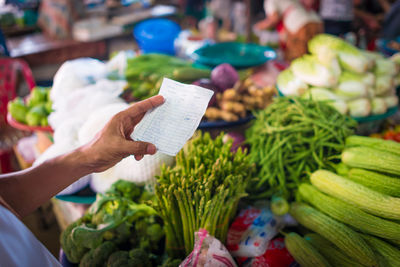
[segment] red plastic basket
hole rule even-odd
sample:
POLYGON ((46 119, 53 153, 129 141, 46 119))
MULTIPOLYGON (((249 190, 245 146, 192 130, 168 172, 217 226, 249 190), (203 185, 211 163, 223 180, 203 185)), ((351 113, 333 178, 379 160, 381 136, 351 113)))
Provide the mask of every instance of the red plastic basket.
POLYGON ((53 128, 52 130, 51 126, 29 126, 25 124, 21 123, 17 121, 12 117, 10 113, 8 113, 7 116, 7 123, 11 126, 17 129, 25 131, 37 131, 48 132, 53 133, 53 128))
POLYGON ((15 158, 12 148, 18 138, 25 135, 21 132, 15 132, 18 130, 12 129, 6 124, 7 108, 8 102, 17 96, 17 89, 18 73, 20 72, 25 80, 30 90, 35 87, 34 79, 31 71, 28 65, 25 61, 17 59, 0 58, 0 129, 4 135, 0 141, 0 173, 5 173, 17 170, 13 163, 15 158))
POLYGON ((22 60, 18 59, 11 59, 5 58, 0 60, 0 116, 5 119, 7 114, 7 105, 9 101, 17 97, 17 84, 18 72, 21 72, 23 77, 28 85, 29 89, 32 90, 35 86, 35 82, 31 70, 26 62, 22 60))

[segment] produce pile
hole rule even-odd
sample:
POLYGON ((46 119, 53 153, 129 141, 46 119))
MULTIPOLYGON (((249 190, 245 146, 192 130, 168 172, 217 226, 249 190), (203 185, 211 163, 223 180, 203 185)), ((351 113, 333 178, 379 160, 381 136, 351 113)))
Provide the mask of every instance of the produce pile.
POLYGON ((346 266, 398 266, 400 259, 400 251, 398 247, 400 240, 400 192, 400 144, 390 141, 358 136, 351 136, 346 139, 346 147, 341 155, 342 163, 348 168, 340 168, 341 175, 325 170, 315 171, 310 177, 311 185, 306 183, 300 185, 298 192, 298 198, 301 202, 291 203, 290 214, 302 225, 317 234, 308 234, 303 238, 296 234, 291 233, 286 236, 286 245, 291 254, 301 265, 308 266, 346 266))
POLYGON ((166 237, 166 250, 169 256, 175 258, 183 258, 193 250, 195 232, 202 228, 207 230, 209 234, 224 242, 225 242, 229 224, 236 214, 237 206, 240 199, 246 196, 245 189, 253 169, 246 152, 238 149, 236 153, 231 152, 232 140, 224 144, 222 133, 214 141, 208 133, 200 134, 191 140, 184 149, 179 152, 176 158, 176 166, 172 168, 164 168, 157 180, 156 192, 157 202, 156 209, 164 220, 166 237))
POLYGON ((251 78, 244 79, 250 74, 250 70, 236 71, 230 64, 222 64, 216 67, 212 70, 195 68, 190 62, 170 56, 158 54, 147 54, 128 59, 125 74, 128 85, 123 96, 128 99, 141 100, 157 94, 164 77, 185 83, 191 83, 214 91, 214 95, 209 104, 205 117, 209 121, 223 120, 231 122, 247 116, 253 110, 265 108, 271 101, 275 91, 272 87, 265 87, 261 88, 254 83, 251 78), (130 96, 127 96, 127 91, 130 96))
MULTIPOLYGON (((302 266, 399 266, 400 260, 400 144, 392 141, 353 135, 357 124, 353 117, 385 113, 388 107, 397 105, 397 99, 392 92, 399 66, 395 63, 400 57, 386 59, 379 55, 359 50, 337 38, 320 34, 309 43, 311 54, 295 60, 278 78, 278 87, 286 96, 272 99, 274 88, 259 88, 248 75, 248 71, 239 72, 226 63, 211 70, 196 69, 188 62, 169 56, 154 54, 141 55, 129 60, 125 74, 135 99, 143 99, 157 93, 163 77, 194 84, 213 90, 215 94, 205 114, 207 120, 235 121, 248 115, 253 111, 256 118, 246 133, 246 140, 238 133, 212 138, 209 133, 198 132, 175 157, 175 166, 163 166, 154 186, 154 194, 133 183, 119 180, 106 193, 97 195, 96 201, 81 218, 69 226, 61 235, 61 245, 69 261, 84 266, 203 266, 204 262, 232 266, 264 266, 273 262, 288 266, 296 261, 302 266)), ((27 101, 28 106, 42 99, 35 90, 27 101)), ((20 99, 10 104, 10 111, 21 109, 20 99)), ((396 135, 384 134, 383 138, 396 140, 396 135)))
POLYGON ((250 146, 250 160, 257 165, 257 180, 249 185, 248 189, 252 198, 266 198, 275 195, 289 200, 293 198, 298 185, 307 180, 310 173, 320 168, 334 170, 336 156, 341 153, 345 142, 345 138, 353 133, 357 123, 349 117, 342 114, 325 102, 318 102, 297 97, 278 97, 267 108, 255 114, 256 120, 246 133, 247 142, 250 146))
POLYGON ((384 128, 383 132, 379 133, 375 133, 370 135, 371 137, 380 138, 387 140, 392 140, 398 142, 400 142, 400 125, 390 125, 390 124, 384 128))
POLYGON ((104 195, 98 194, 96 200, 83 217, 68 226, 61 236, 61 246, 69 261, 84 266, 154 266, 160 264, 164 246, 164 233, 161 219, 153 208, 145 203, 154 197, 142 188, 128 181, 120 180, 114 184, 104 195))
POLYGON ((246 117, 251 111, 263 109, 272 102, 272 98, 275 94, 275 88, 269 86, 261 88, 254 83, 251 78, 248 78, 243 81, 237 81, 232 88, 228 88, 225 90, 219 90, 216 94, 216 100, 214 104, 208 107, 205 114, 205 118, 210 121, 222 120, 230 122, 231 121, 236 121, 240 118, 246 117))
POLYGON ((281 93, 285 95, 294 95, 317 100, 329 100, 331 105, 343 114, 348 114, 354 117, 364 117, 386 113, 389 108, 395 107, 398 103, 395 88, 399 84, 400 56, 396 56, 391 59, 385 58, 381 54, 360 50, 339 38, 325 34, 319 34, 309 41, 308 46, 310 53, 294 60, 288 69, 280 73, 277 79, 277 84, 281 93))
POLYGON ((187 83, 191 83, 201 78, 205 78, 210 76, 211 71, 207 69, 194 68, 190 62, 171 56, 160 54, 144 54, 133 58, 129 58, 127 62, 127 67, 125 71, 125 77, 129 85, 130 86, 126 89, 131 91, 133 97, 137 100, 142 100, 157 94, 161 85, 163 77, 170 78, 177 81, 187 83))
POLYGON ((40 87, 34 87, 27 98, 26 104, 22 98, 18 97, 8 103, 8 111, 15 120, 21 123, 26 124, 30 126, 48 126, 47 116, 52 112, 52 103, 49 97, 50 92, 50 88, 40 87))

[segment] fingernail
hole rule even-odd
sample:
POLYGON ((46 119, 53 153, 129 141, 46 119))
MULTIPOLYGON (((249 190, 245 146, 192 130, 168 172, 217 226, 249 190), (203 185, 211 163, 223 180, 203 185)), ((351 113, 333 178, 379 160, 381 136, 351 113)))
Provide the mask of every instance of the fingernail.
POLYGON ((155 154, 156 152, 156 147, 153 145, 148 145, 147 148, 147 153, 150 154, 155 154))

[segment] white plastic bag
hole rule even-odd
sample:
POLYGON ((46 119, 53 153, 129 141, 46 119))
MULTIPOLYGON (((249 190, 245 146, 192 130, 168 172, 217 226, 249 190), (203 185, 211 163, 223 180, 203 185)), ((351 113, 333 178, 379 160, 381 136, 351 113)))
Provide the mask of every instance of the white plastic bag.
MULTIPOLYGON (((69 152, 77 148, 77 145, 75 146, 71 144, 67 144, 63 143, 65 144, 55 144, 51 145, 48 149, 38 157, 32 166, 36 166, 48 160, 69 152)), ((59 193, 57 194, 60 195, 66 195, 75 193, 79 191, 89 184, 91 179, 90 175, 88 175, 81 178, 75 182, 70 185, 59 193)), ((53 179, 57 179, 57 175, 56 172, 52 178, 53 179)))
POLYGON ((99 173, 92 173, 92 178, 90 182, 90 187, 94 192, 99 193, 104 193, 109 189, 110 189, 112 184, 121 179, 115 175, 115 169, 116 168, 112 167, 107 170, 103 172, 99 173))
POLYGON ((54 111, 49 115, 48 120, 53 129, 57 129, 62 122, 72 117, 74 118, 87 119, 91 113, 98 109, 102 108, 107 105, 117 103, 125 103, 122 99, 118 97, 120 93, 122 93, 125 82, 123 81, 112 81, 103 79, 95 84, 84 87, 71 93, 61 101, 53 104, 54 111))
POLYGON ((136 161, 133 156, 128 157, 124 159, 115 166, 115 175, 122 179, 137 183, 139 184, 152 183, 154 182, 155 176, 160 175, 161 167, 164 163, 167 166, 171 166, 174 161, 174 157, 158 152, 153 155, 145 155, 142 160, 136 161))
POLYGON ((125 77, 125 71, 127 66, 127 62, 128 58, 132 58, 137 54, 132 50, 128 50, 126 51, 122 51, 118 52, 118 54, 111 58, 106 64, 106 68, 108 77, 123 78, 125 77))
POLYGON ((84 121, 82 118, 77 118, 73 117, 71 118, 61 122, 59 126, 55 130, 53 135, 53 139, 55 144, 63 144, 63 143, 72 145, 73 146, 79 146, 78 132, 82 125, 83 125, 84 121))
POLYGON ((101 173, 94 173, 90 184, 92 189, 96 192, 103 193, 109 189, 113 183, 120 179, 126 180, 142 185, 146 184, 149 185, 153 185, 155 182, 155 176, 160 174, 161 167, 164 163, 167 166, 171 166, 174 161, 174 157, 169 156, 164 154, 158 151, 155 155, 145 155, 142 160, 138 161, 132 156, 127 157, 118 163, 113 167, 101 173))
POLYGON ((90 58, 80 58, 75 60, 66 61, 60 68, 55 75, 53 81, 53 86, 51 92, 50 98, 54 103, 62 100, 66 96, 70 93, 89 84, 93 84, 94 83, 102 78, 106 77, 106 71, 105 64, 98 60, 90 58))
POLYGON ((78 133, 78 139, 80 144, 83 145, 87 143, 92 140, 95 136, 107 123, 113 116, 121 111, 125 110, 129 105, 125 103, 115 103, 113 104, 107 105, 92 112, 80 129, 78 133))

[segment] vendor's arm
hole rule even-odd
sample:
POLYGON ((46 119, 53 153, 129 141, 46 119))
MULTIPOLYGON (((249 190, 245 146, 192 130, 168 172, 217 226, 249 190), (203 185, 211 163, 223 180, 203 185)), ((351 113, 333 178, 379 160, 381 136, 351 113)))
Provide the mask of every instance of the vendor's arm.
POLYGON ((369 13, 359 9, 355 8, 354 11, 354 15, 360 19, 372 30, 376 30, 380 29, 380 25, 377 18, 373 15, 369 13))
POLYGON ((280 14, 279 16, 278 12, 274 12, 265 19, 255 24, 255 28, 259 30, 262 30, 274 28, 279 22, 281 19, 280 14))
POLYGON ((126 110, 116 114, 96 136, 91 142, 69 153, 47 161, 37 166, 18 172, 2 175, 0 175, 0 199, 2 198, 7 205, 4 205, 21 217, 26 216, 59 192, 80 178, 93 172, 101 172, 113 166, 124 158, 133 154, 138 161, 146 154, 154 154, 156 151, 156 147, 149 143, 132 141, 130 137, 135 125, 141 120, 147 111, 162 104, 164 100, 162 96, 156 96, 133 105, 126 110))
POLYGON ((385 14, 389 12, 391 7, 391 3, 390 5, 389 1, 385 0, 378 0, 379 3, 385 14))

